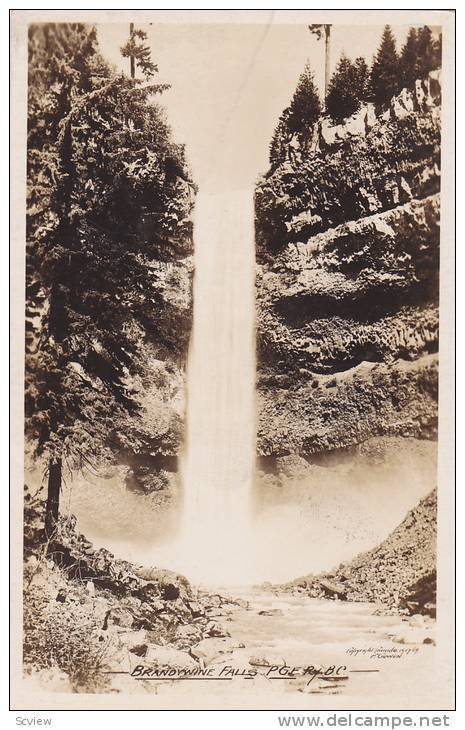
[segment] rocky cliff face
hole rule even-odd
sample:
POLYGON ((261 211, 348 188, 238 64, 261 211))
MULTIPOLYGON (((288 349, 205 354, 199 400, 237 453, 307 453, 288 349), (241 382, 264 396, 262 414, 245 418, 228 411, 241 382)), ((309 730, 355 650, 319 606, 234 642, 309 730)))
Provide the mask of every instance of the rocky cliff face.
POLYGON ((263 456, 280 456, 293 453, 308 457, 317 453, 352 446, 374 436, 434 437, 436 430, 439 262, 440 114, 440 78, 436 71, 427 81, 393 99, 389 110, 378 116, 370 104, 342 125, 334 127, 324 118, 315 130, 312 150, 305 155, 290 151, 290 158, 261 178, 256 190, 258 389, 258 453, 263 456))
POLYGON ((153 293, 157 306, 156 321, 147 322, 147 358, 145 375, 135 386, 139 391, 142 408, 140 420, 129 422, 127 433, 118 434, 122 463, 130 467, 125 481, 127 486, 137 493, 146 494, 173 486, 176 479, 178 467, 178 457, 183 441, 185 414, 185 375, 189 340, 192 323, 192 297, 193 257, 192 225, 185 225, 186 235, 176 241, 168 242, 163 256, 151 262, 153 293))

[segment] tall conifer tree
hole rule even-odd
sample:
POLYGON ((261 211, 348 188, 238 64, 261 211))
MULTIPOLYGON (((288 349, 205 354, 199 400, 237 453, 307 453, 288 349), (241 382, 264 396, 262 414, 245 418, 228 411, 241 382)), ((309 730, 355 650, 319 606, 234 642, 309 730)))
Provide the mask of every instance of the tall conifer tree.
POLYGON ((157 65, 152 61, 150 48, 144 43, 147 39, 147 35, 145 31, 138 29, 131 23, 129 37, 125 45, 120 49, 123 57, 129 57, 134 67, 138 67, 147 80, 154 76, 158 69, 157 65))
POLYGON ((433 70, 440 68, 442 65, 442 33, 439 33, 438 37, 433 42, 433 70))
POLYGON ((272 138, 270 145, 269 159, 272 166, 275 167, 284 161, 287 155, 287 147, 289 143, 290 134, 289 127, 289 118, 290 110, 288 106, 283 112, 280 117, 272 138))
POLYGON ((425 78, 435 67, 435 51, 434 42, 431 29, 427 26, 425 26, 419 30, 417 44, 418 66, 418 73, 420 78, 425 78))
POLYGON ((371 90, 375 103, 380 106, 384 106, 388 104, 392 97, 396 95, 400 89, 399 59, 397 54, 395 40, 390 26, 386 24, 382 37, 380 46, 373 63, 371 74, 371 90))
POLYGON ((360 107, 360 100, 358 92, 355 68, 349 59, 343 54, 330 81, 326 104, 326 109, 331 118, 335 121, 340 122, 355 113, 360 107))
POLYGON ((415 81, 418 77, 418 37, 416 29, 412 27, 409 31, 406 41, 401 51, 400 58, 400 75, 402 87, 410 88, 414 86, 415 81))
POLYGON ((149 102, 149 97, 167 88, 159 85, 146 86, 112 70, 99 54, 95 29, 85 24, 35 24, 29 28, 27 277, 27 310, 29 317, 26 370, 26 423, 28 435, 48 464, 48 492, 45 531, 51 537, 58 517, 60 492, 64 469, 71 471, 100 460, 108 447, 108 438, 121 416, 138 411, 137 398, 129 383, 142 366, 142 353, 147 330, 156 323, 158 300, 152 283, 151 262, 163 255, 169 241, 189 234, 187 219, 190 203, 186 195, 183 150, 171 141, 170 130, 159 107, 149 102))
POLYGON ((357 57, 353 65, 355 92, 357 97, 361 103, 368 101, 369 95, 369 82, 370 74, 368 66, 364 58, 362 57, 357 57))
POLYGON ((289 107, 288 123, 289 131, 294 134, 297 134, 302 147, 306 147, 311 137, 313 126, 319 118, 321 114, 321 104, 317 90, 315 86, 313 73, 309 64, 307 63, 300 77, 289 107))

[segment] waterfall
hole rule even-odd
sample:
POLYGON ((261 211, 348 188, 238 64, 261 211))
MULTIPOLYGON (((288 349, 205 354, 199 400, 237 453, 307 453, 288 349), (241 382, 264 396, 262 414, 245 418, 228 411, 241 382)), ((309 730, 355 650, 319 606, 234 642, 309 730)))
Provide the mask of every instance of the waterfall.
POLYGON ((186 449, 182 464, 184 500, 180 531, 169 563, 197 582, 225 584, 244 583, 251 573, 254 552, 248 548, 252 532, 250 523, 255 444, 254 241, 253 191, 248 189, 216 193, 200 193, 196 201, 194 226, 195 266, 193 301, 194 316, 187 370, 187 426, 186 449))

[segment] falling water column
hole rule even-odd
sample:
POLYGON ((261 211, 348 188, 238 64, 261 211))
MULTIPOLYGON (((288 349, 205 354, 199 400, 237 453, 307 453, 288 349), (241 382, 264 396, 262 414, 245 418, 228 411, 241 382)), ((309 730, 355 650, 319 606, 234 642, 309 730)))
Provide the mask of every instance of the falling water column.
POLYGON ((187 370, 187 429, 186 452, 183 464, 184 506, 181 535, 187 575, 192 579, 206 583, 234 584, 247 582, 252 576, 254 560, 252 545, 251 498, 255 444, 254 244, 253 193, 250 189, 219 194, 200 193, 196 202, 194 236, 195 248, 194 305, 194 320, 187 370))

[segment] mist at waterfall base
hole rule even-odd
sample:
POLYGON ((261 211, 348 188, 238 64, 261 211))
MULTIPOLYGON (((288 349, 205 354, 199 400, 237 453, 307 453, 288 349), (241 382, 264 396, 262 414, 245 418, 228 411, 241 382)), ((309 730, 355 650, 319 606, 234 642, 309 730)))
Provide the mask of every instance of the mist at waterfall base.
MULTIPOLYGON (((191 527, 191 538, 200 533, 201 540, 189 554, 189 538, 181 539, 183 521, 189 513, 183 509, 184 491, 182 484, 163 505, 153 501, 154 495, 140 495, 128 490, 124 478, 124 470, 106 478, 88 475, 86 479, 78 475, 67 483, 62 501, 62 512, 77 515, 79 530, 98 547, 104 547, 125 560, 179 571, 192 580, 209 586, 242 585, 264 581, 284 582, 306 574, 329 570, 360 552, 375 547, 402 521, 408 511, 435 486, 437 442, 408 439, 392 439, 381 462, 369 464, 361 455, 342 455, 323 466, 309 469, 309 475, 284 479, 280 487, 263 472, 256 473, 249 503, 251 512, 242 528, 238 521, 220 534, 219 520, 212 525, 200 516, 191 527)), ((28 483, 34 483, 28 474, 28 483)))

